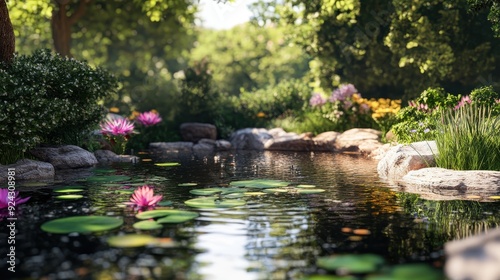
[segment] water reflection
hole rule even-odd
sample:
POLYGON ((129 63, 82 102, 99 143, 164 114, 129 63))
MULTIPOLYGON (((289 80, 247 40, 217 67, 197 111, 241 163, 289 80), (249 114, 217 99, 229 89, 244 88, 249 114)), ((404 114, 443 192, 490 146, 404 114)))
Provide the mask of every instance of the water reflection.
MULTIPOLYGON (((499 225, 499 203, 459 202, 437 202, 424 200, 415 195, 395 192, 379 180, 376 170, 376 162, 352 155, 334 155, 330 153, 241 152, 210 155, 199 157, 175 155, 175 159, 160 155, 153 159, 157 162, 175 160, 182 164, 177 167, 159 167, 150 162, 143 162, 136 165, 114 164, 115 174, 129 175, 136 183, 155 178, 155 191, 171 201, 173 208, 200 212, 200 217, 180 225, 166 225, 160 230, 144 232, 158 237, 174 239, 176 245, 170 248, 152 247, 133 249, 118 249, 109 247, 106 242, 108 237, 118 234, 141 233, 132 226, 137 220, 133 211, 119 205, 129 199, 129 194, 116 192, 117 186, 98 183, 81 183, 85 189, 81 200, 63 201, 54 199, 51 186, 34 189, 24 195, 33 196, 29 203, 22 206, 18 223, 18 244, 16 253, 20 260, 18 277, 26 279, 74 279, 78 278, 103 279, 300 279, 307 275, 322 273, 314 264, 318 256, 346 253, 374 253, 382 255, 390 263, 418 262, 425 261, 441 268, 443 259, 442 248, 445 241, 463 237, 499 225), (327 191, 310 195, 290 194, 272 194, 245 197, 247 204, 237 208, 217 210, 191 209, 183 202, 195 196, 188 191, 194 187, 178 187, 180 183, 196 182, 196 188, 226 186, 232 181, 252 178, 283 180, 296 184, 312 184, 327 191), (125 222, 121 228, 109 232, 94 234, 53 235, 40 231, 42 222, 61 217, 90 214, 123 217, 125 222), (354 230, 364 230, 367 234, 356 234, 354 230)), ((4 252, 7 245, 5 233, 0 232, 0 249, 4 252)), ((70 180, 57 186, 77 183, 70 180)), ((4 228, 6 221, 2 221, 0 225, 4 228)), ((0 261, 6 260, 3 254, 0 261)))

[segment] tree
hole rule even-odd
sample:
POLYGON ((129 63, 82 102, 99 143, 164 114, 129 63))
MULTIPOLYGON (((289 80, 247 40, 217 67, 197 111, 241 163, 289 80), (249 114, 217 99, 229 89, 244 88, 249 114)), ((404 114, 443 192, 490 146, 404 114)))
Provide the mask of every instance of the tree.
POLYGON ((10 18, 7 6, 6 0, 0 0, 0 60, 0 67, 3 62, 8 65, 12 60, 14 56, 15 50, 15 39, 14 32, 10 18))
POLYGON ((362 94, 369 97, 383 96, 390 97, 401 97, 404 93, 407 98, 413 97, 429 86, 441 86, 452 92, 466 92, 478 85, 478 80, 491 75, 494 79, 499 76, 500 42, 494 38, 491 28, 491 23, 487 21, 484 10, 472 15, 467 13, 468 7, 466 0, 454 0, 434 1, 380 0, 367 1, 353 0, 334 1, 320 0, 309 1, 301 0, 285 0, 283 4, 274 4, 275 13, 279 23, 287 28, 287 32, 294 42, 298 43, 315 58, 310 68, 321 87, 327 90, 346 82, 354 83, 362 94))
POLYGON ((309 56, 298 46, 292 44, 285 37, 283 29, 271 25, 264 28, 248 23, 226 30, 201 30, 195 47, 190 54, 190 59, 192 64, 204 59, 208 60, 214 81, 220 91, 231 95, 238 96, 241 90, 250 91, 278 84, 282 80, 304 77, 309 69, 309 56))

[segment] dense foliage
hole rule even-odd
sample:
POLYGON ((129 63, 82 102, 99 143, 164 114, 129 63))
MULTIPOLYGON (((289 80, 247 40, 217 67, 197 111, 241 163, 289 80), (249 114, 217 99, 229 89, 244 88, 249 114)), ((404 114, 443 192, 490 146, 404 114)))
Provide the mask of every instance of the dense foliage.
POLYGON ((17 56, 7 70, 0 70, 0 139, 1 163, 14 160, 28 150, 41 143, 56 144, 82 144, 84 133, 95 128, 104 115, 104 109, 98 102, 114 91, 116 87, 115 78, 102 69, 91 67, 86 63, 52 54, 49 50, 39 50, 30 56, 17 56))

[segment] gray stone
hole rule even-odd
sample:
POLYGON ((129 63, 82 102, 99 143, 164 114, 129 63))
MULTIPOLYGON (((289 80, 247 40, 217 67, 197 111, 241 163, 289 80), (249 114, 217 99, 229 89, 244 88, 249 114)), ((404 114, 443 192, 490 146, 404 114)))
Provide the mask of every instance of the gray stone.
POLYGON ((217 140, 215 144, 216 146, 216 151, 228 151, 232 149, 232 147, 231 142, 230 142, 226 140, 217 140))
POLYGON ((149 148, 152 150, 158 150, 168 152, 180 153, 184 153, 188 152, 191 153, 194 144, 191 142, 152 142, 154 143, 150 143, 149 148))
POLYGON ((367 154, 383 145, 380 141, 381 136, 381 132, 377 130, 365 128, 355 128, 346 131, 342 133, 336 138, 335 145, 335 149, 340 152, 357 152, 367 154))
POLYGON ((104 163, 104 164, 117 162, 122 163, 126 163, 128 162, 133 163, 137 163, 140 159, 139 157, 130 155, 118 155, 113 152, 109 150, 95 150, 94 154, 99 163, 104 163))
POLYGON ((215 126, 211 124, 203 123, 199 123, 193 122, 191 123, 185 123, 181 124, 180 129, 181 136, 184 141, 192 142, 195 143, 202 139, 208 139, 217 140, 217 130, 215 126))
POLYGON ((500 228, 487 230, 488 232, 459 240, 450 241, 445 244, 445 251, 446 257, 445 272, 448 279, 457 280, 496 280, 500 279, 500 251, 500 228))
POLYGON ((417 170, 426 167, 434 167, 435 165, 434 155, 437 154, 437 147, 434 141, 423 141, 410 144, 411 145, 398 145, 389 149, 379 162, 377 168, 379 176, 384 179, 390 182, 397 182, 411 170, 417 170))
POLYGON ((197 156, 201 157, 209 155, 214 153, 216 146, 216 141, 209 139, 201 139, 197 144, 193 145, 192 149, 194 154, 197 156))
POLYGON ((38 159, 51 163, 56 169, 78 168, 95 166, 98 162, 94 154, 81 148, 77 146, 71 145, 66 145, 59 147, 42 147, 33 149, 29 152, 38 159))
POLYGON ((53 165, 49 163, 27 159, 22 159, 13 164, 7 165, 0 165, 0 183, 3 183, 7 181, 7 173, 9 168, 15 168, 15 180, 53 180, 55 175, 55 170, 53 165))
POLYGON ((273 136, 266 129, 262 128, 244 128, 246 129, 241 129, 233 133, 230 138, 230 141, 233 147, 238 150, 264 150, 265 144, 268 140, 273 139, 273 136))
POLYGON ((470 170, 462 171, 445 169, 436 167, 434 168, 424 168, 417 170, 409 171, 398 184, 404 187, 403 191, 422 194, 436 194, 442 196, 446 196, 450 198, 466 198, 467 196, 482 197, 486 198, 489 196, 498 194, 500 191, 500 171, 470 170))

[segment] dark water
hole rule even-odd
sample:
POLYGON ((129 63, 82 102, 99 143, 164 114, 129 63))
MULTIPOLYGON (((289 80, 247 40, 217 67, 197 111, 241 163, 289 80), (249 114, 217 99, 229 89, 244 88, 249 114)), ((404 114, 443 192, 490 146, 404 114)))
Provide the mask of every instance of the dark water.
POLYGON ((16 273, 6 271, 7 233, 5 220, 1 221, 0 247, 3 279, 275 279, 303 279, 308 276, 329 273, 316 266, 317 257, 346 253, 373 253, 383 256, 389 264, 424 262, 439 269, 444 265, 443 245, 446 241, 467 236, 498 225, 499 203, 481 203, 473 201, 426 201, 413 194, 399 193, 386 187, 377 177, 375 162, 354 156, 325 153, 242 152, 237 154, 224 154, 202 158, 188 157, 169 158, 153 157, 157 161, 174 160, 182 164, 176 167, 158 167, 149 162, 113 165, 114 174, 128 175, 137 181, 160 177, 155 191, 171 201, 174 209, 198 211, 201 217, 183 224, 165 225, 161 230, 145 231, 135 230, 131 225, 137 221, 134 211, 120 204, 130 199, 130 194, 119 194, 104 184, 67 181, 39 187, 26 187, 21 196, 33 196, 29 202, 19 207, 16 228, 16 273), (196 196, 189 193, 189 189, 228 185, 231 181, 254 178, 283 180, 296 184, 312 184, 327 191, 317 194, 273 194, 245 197, 248 205, 229 209, 203 210, 190 208, 183 202, 196 196), (50 234, 40 230, 41 224, 52 219, 70 216, 90 214, 123 217, 125 221, 124 226, 112 231, 89 234, 50 234), (176 245, 165 247, 122 249, 108 246, 106 241, 108 237, 123 233, 142 233, 173 239, 176 245), (56 200, 52 192, 53 187, 76 184, 85 186, 84 198, 76 200, 56 200), (356 235, 350 231, 354 229, 369 229, 369 235, 356 235), (178 187, 178 183, 197 182, 197 187, 178 187))

